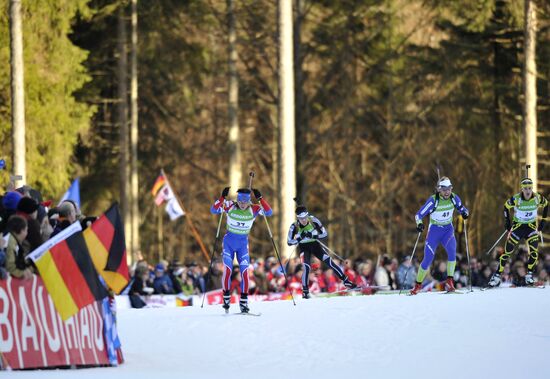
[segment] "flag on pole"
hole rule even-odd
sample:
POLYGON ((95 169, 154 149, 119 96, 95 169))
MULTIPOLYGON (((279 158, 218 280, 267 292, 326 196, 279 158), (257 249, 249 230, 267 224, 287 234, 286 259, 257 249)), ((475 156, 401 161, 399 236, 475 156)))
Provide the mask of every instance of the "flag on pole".
POLYGON ((186 215, 185 214, 178 200, 174 197, 167 202, 165 209, 169 216, 171 221, 172 221, 184 215, 186 215))
POLYGON ((155 204, 159 206, 166 202, 165 210, 169 216, 172 221, 186 214, 185 213, 182 208, 180 203, 172 189, 167 179, 165 174, 161 172, 154 184, 151 192, 155 199, 155 204))
POLYGON ((125 288, 129 281, 129 273, 127 263, 127 255, 126 251, 124 229, 117 203, 115 203, 87 229, 83 233, 87 245, 94 265, 99 274, 103 277, 108 286, 118 294, 125 288))
POLYGON ((157 178, 155 182, 151 192, 153 196, 156 196, 159 191, 164 185, 166 183, 166 179, 163 173, 161 173, 157 178))
POLYGON ((58 204, 66 200, 71 200, 75 202, 79 208, 81 207, 80 198, 80 193, 79 178, 76 178, 72 183, 68 190, 66 191, 60 200, 58 204))
POLYGON ((87 246, 81 231, 80 222, 76 222, 40 246, 28 256, 35 264, 39 271, 45 286, 49 293, 58 312, 64 321, 75 315, 81 309, 94 302, 102 299, 108 295, 107 291, 100 281, 89 254, 87 246))

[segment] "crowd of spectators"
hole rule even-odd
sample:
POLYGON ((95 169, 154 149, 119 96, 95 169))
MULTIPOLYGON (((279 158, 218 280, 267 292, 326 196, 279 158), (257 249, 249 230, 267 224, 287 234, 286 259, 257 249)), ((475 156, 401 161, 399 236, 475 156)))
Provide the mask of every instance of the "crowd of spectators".
POLYGON ((33 263, 27 259, 27 255, 43 243, 75 222, 80 222, 83 229, 89 226, 97 217, 84 217, 76 203, 70 200, 64 200, 57 206, 53 206, 50 201, 43 201, 41 194, 36 190, 26 186, 15 189, 12 185, 0 198, 0 231, 3 235, 0 239, 0 279, 5 279, 8 274, 16 278, 31 279, 33 275, 37 273, 33 263))
MULTIPOLYGON (((206 291, 221 289, 222 261, 214 260, 211 274, 208 276, 208 265, 201 265, 194 262, 184 265, 176 261, 162 261, 153 266, 142 260, 132 268, 133 278, 125 293, 131 295, 170 294, 199 295, 206 291)), ((335 262, 343 267, 346 275, 360 287, 360 291, 366 294, 371 294, 381 291, 409 289, 414 286, 417 270, 420 262, 407 256, 399 260, 383 254, 376 260, 369 259, 341 260, 334 258, 335 262)), ((276 258, 272 257, 252 259, 249 268, 249 291, 251 295, 283 292, 290 290, 295 294, 301 292, 303 267, 299 257, 295 257, 286 262, 285 267, 289 284, 287 288, 285 276, 276 258)), ((313 258, 309 281, 310 292, 314 294, 343 292, 347 290, 331 269, 313 258)), ((525 286, 525 280, 527 260, 527 250, 521 246, 511 261, 505 265, 501 286, 525 286)), ((472 287, 487 287, 490 277, 498 267, 497 257, 503 252, 497 248, 488 263, 472 257, 470 262, 472 267, 471 283, 472 287)), ((424 290, 443 290, 444 282, 447 278, 447 259, 435 260, 423 284, 424 290)), ((469 287, 470 281, 468 260, 458 253, 454 278, 457 289, 469 287)), ((540 257, 536 272, 537 283, 542 284, 549 282, 550 264, 550 255, 540 257)), ((234 265, 230 288, 232 293, 239 293, 241 276, 238 265, 234 265)), ((443 251, 440 255, 446 258, 443 251)))

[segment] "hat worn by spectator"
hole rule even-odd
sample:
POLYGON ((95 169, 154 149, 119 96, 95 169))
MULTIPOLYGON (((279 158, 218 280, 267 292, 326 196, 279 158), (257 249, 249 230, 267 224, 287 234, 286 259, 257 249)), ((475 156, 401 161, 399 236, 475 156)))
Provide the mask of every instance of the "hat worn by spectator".
POLYGON ((19 202, 23 196, 18 192, 16 191, 8 191, 4 196, 2 200, 3 207, 7 210, 10 210, 15 211, 19 202))
POLYGON ((159 271, 164 272, 165 270, 164 265, 160 263, 155 266, 155 271, 159 271))
POLYGON ((36 211, 37 211, 39 207, 39 203, 35 200, 29 197, 24 197, 19 200, 19 201, 17 205, 17 211, 19 211, 27 214, 31 214, 36 211))

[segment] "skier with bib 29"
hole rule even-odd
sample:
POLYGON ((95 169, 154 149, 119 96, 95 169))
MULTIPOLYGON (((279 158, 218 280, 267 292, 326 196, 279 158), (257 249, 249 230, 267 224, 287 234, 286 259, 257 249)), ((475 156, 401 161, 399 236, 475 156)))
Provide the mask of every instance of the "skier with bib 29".
POLYGON ((529 178, 524 178, 521 182, 521 192, 514 195, 504 203, 504 208, 505 228, 509 233, 505 246, 505 250, 499 259, 499 267, 488 283, 489 287, 495 287, 501 284, 500 274, 504 271, 504 267, 520 240, 524 239, 527 241, 529 252, 527 267, 528 271, 525 277, 525 281, 527 285, 534 285, 533 271, 536 266, 538 259, 538 242, 544 226, 545 219, 548 213, 548 200, 538 192, 533 192, 533 181, 529 178), (538 207, 543 207, 542 221, 537 225, 538 207), (514 208, 513 224, 510 219, 510 210, 514 208))
POLYGON ((248 303, 249 275, 248 271, 250 260, 248 245, 248 236, 256 217, 260 215, 271 216, 273 212, 270 206, 262 196, 258 189, 252 189, 242 188, 237 191, 237 201, 230 201, 226 200, 230 188, 227 187, 222 190, 221 197, 211 206, 211 213, 216 214, 220 214, 224 211, 227 215, 227 231, 223 239, 223 251, 222 255, 224 267, 222 277, 223 301, 223 308, 228 312, 230 305, 230 300, 231 296, 230 292, 231 276, 234 256, 236 255, 240 270, 241 280, 240 288, 241 292, 239 305, 242 313, 249 313, 248 303), (256 199, 262 205, 251 205, 251 192, 253 192, 256 199))
POLYGON ((453 214, 455 209, 461 214, 464 219, 468 218, 469 212, 462 203, 458 195, 452 192, 452 183, 448 177, 443 177, 438 181, 437 192, 431 196, 415 215, 417 230, 420 234, 424 229, 423 218, 429 215, 430 222, 429 223, 424 252, 424 257, 418 271, 415 285, 409 294, 414 295, 421 291, 423 281, 434 258, 437 247, 441 244, 445 249, 448 255, 447 270, 447 279, 445 282, 445 289, 450 292, 455 291, 453 277, 456 265, 456 240, 454 235, 453 218, 453 214))

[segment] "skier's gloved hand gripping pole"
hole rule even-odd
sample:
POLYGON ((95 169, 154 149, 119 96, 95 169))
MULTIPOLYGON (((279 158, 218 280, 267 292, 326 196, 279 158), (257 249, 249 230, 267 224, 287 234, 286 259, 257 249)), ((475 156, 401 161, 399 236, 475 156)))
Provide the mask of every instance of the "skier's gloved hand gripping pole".
MULTIPOLYGON (((409 260, 410 267, 407 270, 404 278, 403 283, 406 283, 406 281, 408 274, 412 267, 412 261, 414 257, 415 253, 422 231, 419 231, 417 237, 412 253, 409 260)), ((402 287, 399 292, 399 296, 400 295, 403 289, 402 287)))
MULTIPOLYGON (((208 284, 211 274, 213 259, 215 252, 216 247, 219 239, 221 226, 224 212, 222 211, 219 218, 216 235, 215 238, 212 249, 211 255, 210 257, 209 268, 205 282, 205 287, 208 285, 208 284)), ((226 197, 227 196, 229 191, 229 187, 225 187, 222 193, 222 197, 226 197)), ((201 308, 203 308, 205 299, 206 292, 206 288, 205 288, 205 292, 203 294, 201 306, 201 308)), ((223 208, 223 203, 222 206, 223 208)))
MULTIPOLYGON (((286 271, 282 263, 278 250, 277 246, 275 242, 266 216, 261 202, 258 202, 262 210, 262 214, 274 249, 280 266, 285 278, 285 286, 287 290, 289 290, 290 295, 295 307, 296 305, 292 292, 289 288, 289 283, 286 271)), ((252 182, 255 175, 253 171, 249 172, 249 188, 252 189, 252 182)), ((253 190, 254 194, 259 193, 257 190, 253 190)))

